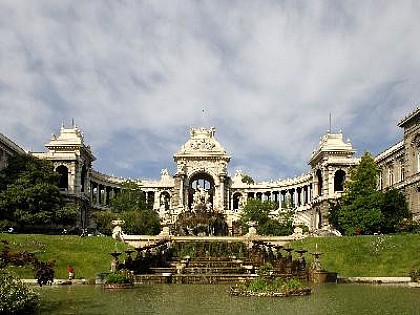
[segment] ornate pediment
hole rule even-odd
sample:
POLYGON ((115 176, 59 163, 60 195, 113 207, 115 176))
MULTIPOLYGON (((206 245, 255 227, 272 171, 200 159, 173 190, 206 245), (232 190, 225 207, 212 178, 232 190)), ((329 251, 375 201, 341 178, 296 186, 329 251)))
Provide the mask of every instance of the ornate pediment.
POLYGON ((215 138, 215 128, 198 128, 190 127, 190 138, 175 155, 175 157, 180 156, 215 156, 213 155, 222 156, 227 156, 225 150, 215 138))

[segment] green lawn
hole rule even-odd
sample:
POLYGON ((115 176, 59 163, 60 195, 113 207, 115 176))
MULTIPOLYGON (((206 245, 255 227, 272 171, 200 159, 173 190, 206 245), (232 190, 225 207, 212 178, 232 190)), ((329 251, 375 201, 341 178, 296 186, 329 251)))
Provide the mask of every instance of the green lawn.
MULTIPOLYGON (((25 250, 35 253, 38 258, 45 261, 51 261, 55 260, 55 278, 68 278, 67 266, 71 264, 74 268, 76 278, 94 279, 97 273, 109 271, 111 257, 109 253, 114 251, 116 248, 120 251, 128 248, 124 243, 117 242, 110 237, 84 237, 69 235, 46 235, 24 234, 0 234, 0 240, 7 240, 12 250, 25 250)), ((10 268, 23 278, 33 278, 33 273, 31 268, 26 267, 24 268, 10 268)), ((3 245, 4 244, 0 244, 0 249, 3 245)))
POLYGON ((316 248, 324 254, 321 257, 321 263, 325 270, 338 272, 340 276, 408 276, 410 269, 420 269, 420 234, 406 234, 402 235, 363 236, 341 237, 311 238, 293 242, 291 246, 297 249, 302 248, 313 252, 316 248))
MULTIPOLYGON (((325 270, 338 272, 340 276, 408 276, 409 270, 420 268, 420 234, 365 236, 341 237, 311 238, 293 242, 291 246, 296 249, 306 249, 312 252, 317 248, 322 253, 321 262, 325 270)), ((0 234, 0 240, 9 240, 12 249, 25 250, 36 253, 38 258, 49 261, 56 260, 55 274, 56 278, 67 278, 67 266, 72 265, 75 270, 76 278, 94 279, 97 273, 108 271, 111 257, 109 253, 114 251, 116 247, 120 251, 128 248, 123 244, 115 241, 109 237, 90 237, 82 238, 78 236, 11 234, 0 234)), ((33 273, 30 268, 12 268, 23 278, 33 278, 33 273)), ((311 255, 306 254, 309 262, 311 255)))

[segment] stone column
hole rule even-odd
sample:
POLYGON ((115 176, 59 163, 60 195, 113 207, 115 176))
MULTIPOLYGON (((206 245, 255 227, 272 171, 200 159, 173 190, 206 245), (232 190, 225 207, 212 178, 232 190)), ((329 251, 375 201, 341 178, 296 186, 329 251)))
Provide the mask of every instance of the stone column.
POLYGON ((219 177, 220 184, 219 186, 220 192, 219 209, 220 207, 223 211, 225 208, 225 199, 224 182, 224 177, 223 175, 219 177))
POLYGON ((71 192, 76 193, 76 165, 73 161, 69 167, 68 186, 68 190, 71 192))
POLYGON ((334 194, 334 171, 333 167, 329 166, 328 169, 328 192, 327 192, 329 197, 333 196, 334 194))

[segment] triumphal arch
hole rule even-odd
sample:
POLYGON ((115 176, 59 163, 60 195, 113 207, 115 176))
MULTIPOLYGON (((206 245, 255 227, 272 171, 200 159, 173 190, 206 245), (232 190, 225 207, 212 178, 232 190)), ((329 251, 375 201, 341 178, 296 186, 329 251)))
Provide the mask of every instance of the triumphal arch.
POLYGON ((190 128, 190 139, 183 145, 179 151, 174 154, 174 159, 177 169, 174 175, 173 202, 173 206, 187 210, 193 210, 199 204, 204 204, 210 210, 222 211, 227 208, 228 198, 228 187, 229 181, 227 165, 230 161, 230 157, 225 150, 215 138, 215 128, 190 128))

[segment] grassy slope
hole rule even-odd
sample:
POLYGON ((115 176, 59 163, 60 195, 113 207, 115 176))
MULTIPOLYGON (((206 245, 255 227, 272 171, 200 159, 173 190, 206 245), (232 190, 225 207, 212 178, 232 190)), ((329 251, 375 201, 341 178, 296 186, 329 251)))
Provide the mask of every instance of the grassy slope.
MULTIPOLYGON (((21 250, 25 250, 36 253, 37 257, 42 260, 49 261, 56 260, 55 269, 55 278, 68 278, 67 266, 71 264, 74 268, 76 278, 81 278, 94 279, 97 273, 108 271, 110 266, 110 257, 109 253, 114 251, 117 246, 118 251, 123 250, 127 247, 120 242, 116 242, 110 237, 88 237, 82 238, 78 236, 68 235, 64 236, 56 235, 7 234, 6 234, 0 234, 0 240, 8 240, 12 249, 21 250)), ((15 271, 23 278, 33 278, 33 273, 30 268, 10 268, 15 271)))
MULTIPOLYGON (((309 238, 299 241, 295 241, 291 246, 297 249, 302 248, 314 252, 317 244, 318 251, 323 252, 321 263, 326 270, 338 272, 342 276, 408 276, 408 272, 414 268, 420 268, 420 234, 407 235, 361 236, 348 237, 324 238, 309 238)), ((38 257, 43 260, 56 260, 56 278, 67 278, 67 266, 71 265, 75 267, 76 278, 84 277, 92 280, 98 272, 108 271, 110 262, 110 252, 114 251, 116 245, 120 251, 126 248, 123 243, 115 242, 111 237, 93 237, 81 238, 77 236, 54 236, 17 234, 13 235, 7 234, 0 234, 0 240, 5 239, 9 241, 13 249, 26 250, 36 252, 38 257)), ((14 268, 22 278, 33 278, 33 272, 28 268, 14 268)), ((306 253, 308 260, 310 260, 310 255, 306 253)))
POLYGON ((317 246, 318 250, 324 254, 321 257, 321 263, 325 270, 338 272, 340 276, 408 276, 409 270, 420 268, 420 234, 401 235, 365 236, 323 238, 310 238, 300 241, 295 241, 291 246, 297 249, 302 248, 314 252, 317 246))

